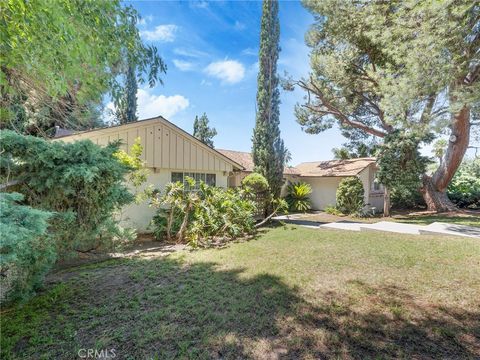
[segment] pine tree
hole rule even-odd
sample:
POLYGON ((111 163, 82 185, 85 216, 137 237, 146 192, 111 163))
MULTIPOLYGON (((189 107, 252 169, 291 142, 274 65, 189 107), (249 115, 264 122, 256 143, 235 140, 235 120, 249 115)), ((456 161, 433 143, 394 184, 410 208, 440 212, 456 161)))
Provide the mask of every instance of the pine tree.
POLYGON ((217 135, 217 132, 215 128, 211 128, 207 125, 209 125, 209 120, 205 112, 199 119, 196 115, 194 122, 194 129, 193 136, 202 142, 209 146, 213 148, 214 146, 213 141, 213 137, 217 135))
POLYGON ((280 136, 279 121, 279 106, 280 102, 279 81, 277 73, 277 63, 280 49, 279 45, 280 27, 278 16, 278 0, 264 0, 263 4, 261 24, 259 58, 259 71, 257 79, 257 103, 256 124, 254 129, 252 154, 256 172, 262 174, 268 181, 272 193, 276 198, 280 195, 286 151, 283 141, 280 136))

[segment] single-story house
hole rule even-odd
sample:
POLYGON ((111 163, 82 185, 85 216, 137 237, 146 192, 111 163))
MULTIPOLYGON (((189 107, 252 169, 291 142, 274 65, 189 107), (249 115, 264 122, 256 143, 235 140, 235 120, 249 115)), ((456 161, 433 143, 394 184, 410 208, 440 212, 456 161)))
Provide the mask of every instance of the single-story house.
MULTIPOLYGON (((143 158, 150 173, 147 180, 147 184, 152 184, 159 189, 163 189, 168 182, 175 181, 184 181, 185 177, 189 176, 198 180, 202 180, 211 185, 227 188, 229 176, 236 171, 242 171, 243 167, 235 161, 203 143, 164 118, 160 116, 159 117, 143 120, 122 125, 96 129, 65 136, 56 137, 53 141, 59 141, 70 142, 88 139, 99 145, 106 145, 110 142, 120 140, 122 149, 127 150, 131 148, 137 138, 140 138, 143 149, 143 158)), ((146 203, 131 205, 124 208, 121 216, 122 222, 126 225, 135 227, 139 232, 146 231, 149 224, 154 214, 154 210, 146 203)))
MULTIPOLYGON (((381 211, 383 210, 383 201, 384 191, 382 186, 376 180, 375 172, 376 172, 376 158, 358 158, 356 159, 305 162, 293 167, 284 167, 284 174, 285 185, 282 189, 282 195, 286 194, 286 185, 290 182, 302 181, 311 185, 312 191, 310 198, 312 202, 312 208, 315 210, 322 210, 329 206, 334 206, 336 203, 336 190, 341 180, 346 177, 356 176, 359 177, 363 184, 365 192, 364 202, 369 207, 374 207, 381 211)), ((243 166, 243 170, 233 172, 228 178, 228 186, 233 187, 240 186, 242 179, 253 171, 254 167, 253 159, 251 153, 221 149, 217 150, 243 166)))
POLYGON ((313 209, 318 210, 323 210, 326 206, 336 205, 336 191, 341 180, 347 177, 357 176, 362 181, 364 189, 364 202, 369 208, 374 207, 383 212, 384 188, 376 179, 376 175, 377 167, 375 158, 355 158, 357 159, 338 160, 307 162, 301 163, 296 166, 299 175, 299 179, 311 185, 312 189, 311 199, 313 209))
MULTIPOLYGON (((232 172, 228 178, 228 187, 237 187, 241 185, 241 181, 248 175, 254 171, 254 164, 252 155, 248 152, 235 151, 233 150, 218 149, 216 150, 233 160, 237 163, 243 166, 243 169, 238 171, 232 172)), ((285 166, 283 174, 283 178, 286 184, 290 181, 295 181, 298 171, 295 167, 291 167, 285 166)), ((285 185, 282 190, 284 193, 285 189, 285 185)))
MULTIPOLYGON (((157 117, 121 125, 85 131, 72 134, 57 134, 53 141, 71 142, 88 139, 99 145, 106 145, 110 142, 121 140, 121 149, 128 151, 139 137, 143 148, 142 158, 150 172, 146 182, 161 190, 171 181, 184 181, 187 176, 204 181, 208 184, 221 187, 239 187, 243 178, 253 172, 254 166, 251 153, 211 148, 164 118, 157 117)), ((365 192, 365 203, 383 210, 383 187, 375 181, 376 162, 374 158, 360 158, 358 159, 323 161, 301 163, 295 167, 285 167, 284 172, 285 185, 282 189, 282 195, 286 194, 286 187, 288 183, 302 180, 310 184, 312 188, 311 200, 313 210, 321 210, 336 203, 336 189, 343 178, 356 175, 363 181, 365 192)), ((146 231, 155 211, 146 203, 129 205, 122 210, 121 218, 123 225, 135 227, 139 232, 146 231)))

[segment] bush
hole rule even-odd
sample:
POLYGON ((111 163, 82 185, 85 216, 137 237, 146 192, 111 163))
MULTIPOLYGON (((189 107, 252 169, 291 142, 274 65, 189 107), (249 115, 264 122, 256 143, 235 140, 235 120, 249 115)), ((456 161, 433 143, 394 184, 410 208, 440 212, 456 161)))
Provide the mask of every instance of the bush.
MULTIPOLYGON (((245 196, 245 191, 240 189, 225 189, 209 186, 201 182, 198 191, 186 191, 182 183, 168 183, 163 193, 157 195, 152 199, 152 203, 158 210, 153 222, 154 235, 159 238, 181 242, 187 240, 191 246, 206 246, 217 240, 232 239, 249 234, 254 230, 254 213, 256 209, 254 202, 245 196)), ((189 179, 191 189, 195 186, 195 180, 189 179)))
POLYGON ((421 193, 418 188, 410 188, 403 186, 398 186, 395 188, 391 189, 390 197, 391 203, 392 208, 399 209, 412 209, 420 207, 425 206, 425 202, 421 193))
POLYGON ((360 179, 356 177, 348 177, 341 180, 336 192, 336 198, 337 206, 338 210, 344 214, 348 215, 353 214, 358 214, 364 206, 364 190, 363 185, 360 179))
POLYGON ((328 205, 324 210, 325 213, 333 215, 340 216, 345 215, 342 212, 337 209, 337 207, 330 205, 328 205))
POLYGON ((447 192, 449 199, 459 207, 476 209, 480 208, 480 159, 469 160, 471 159, 465 159, 454 176, 448 188, 447 192))
POLYGON ((245 193, 246 197, 255 202, 256 206, 256 211, 255 216, 258 218, 264 218, 268 213, 269 207, 271 207, 273 201, 272 196, 269 191, 269 187, 267 179, 263 175, 256 173, 251 173, 245 177, 242 181, 242 187, 245 193))
POLYGON ((23 201, 23 195, 16 193, 0 193, 0 200, 0 303, 4 303, 28 297, 42 284, 44 277, 54 264, 56 258, 55 245, 52 238, 47 235, 48 220, 52 214, 48 212, 21 205, 16 202, 23 201))
POLYGON ((72 143, 50 142, 36 137, 20 135, 11 131, 0 131, 0 149, 2 153, 1 174, 8 174, 20 184, 15 189, 24 195, 26 204, 39 209, 53 212, 49 229, 55 240, 59 256, 73 254, 77 251, 85 251, 109 245, 118 233, 110 230, 116 226, 112 222, 118 210, 124 205, 133 201, 133 196, 128 190, 124 181, 132 168, 117 159, 118 144, 111 144, 105 147, 100 147, 87 140, 72 143))
POLYGON ((245 188, 249 188, 253 191, 257 193, 265 192, 269 190, 269 187, 267 179, 262 175, 257 173, 252 173, 248 175, 242 180, 242 186, 245 188))
POLYGON ((295 182, 297 183, 292 183, 287 186, 287 193, 286 200, 291 211, 300 211, 304 212, 311 209, 311 202, 308 196, 312 193, 312 189, 310 185, 304 182, 295 182))

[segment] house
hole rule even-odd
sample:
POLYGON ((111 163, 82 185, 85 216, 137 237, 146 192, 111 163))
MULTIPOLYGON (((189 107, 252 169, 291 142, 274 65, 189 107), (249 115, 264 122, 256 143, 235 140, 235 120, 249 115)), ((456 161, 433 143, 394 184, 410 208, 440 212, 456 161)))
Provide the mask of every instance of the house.
MULTIPOLYGON (((363 184, 365 192, 364 202, 370 207, 374 207, 382 211, 383 207, 383 199, 384 191, 382 186, 376 180, 376 158, 358 158, 356 159, 305 162, 293 167, 285 167, 284 172, 285 185, 282 189, 282 195, 286 194, 286 186, 289 182, 302 181, 311 185, 312 191, 310 198, 312 202, 312 208, 315 210, 322 210, 329 206, 334 206, 336 203, 336 190, 341 180, 346 177, 356 176, 359 177, 363 184)), ((253 159, 250 153, 230 150, 218 149, 218 151, 243 166, 243 170, 232 172, 228 178, 228 186, 233 187, 240 186, 242 179, 253 171, 254 167, 253 159)))
MULTIPOLYGON (((241 181, 248 175, 254 171, 254 164, 252 155, 248 152, 235 151, 233 150, 217 149, 219 152, 243 166, 243 170, 236 171, 230 174, 228 178, 228 187, 237 187, 241 185, 241 181)), ((285 183, 294 181, 298 175, 298 170, 294 167, 287 167, 287 165, 284 169, 283 176, 285 183)), ((282 189, 282 192, 285 192, 285 185, 282 189)))
MULTIPOLYGON (((110 142, 120 140, 122 149, 126 151, 131 148, 137 138, 140 138, 143 149, 142 156, 150 173, 147 180, 147 184, 153 184, 156 188, 163 189, 166 184, 172 181, 184 181, 185 177, 189 176, 198 180, 202 180, 211 185, 222 187, 227 187, 229 177, 236 171, 244 170, 243 166, 230 158, 201 142, 163 117, 159 117, 143 120, 122 125, 96 129, 56 138, 52 141, 59 141, 70 142, 87 139, 99 145, 106 145, 110 142)), ((124 208, 121 215, 121 220, 124 225, 135 227, 139 232, 146 231, 149 224, 154 214, 154 210, 146 203, 131 205, 124 208)))
POLYGON ((375 158, 358 158, 354 159, 307 162, 296 165, 299 179, 311 185, 312 191, 310 198, 312 202, 312 208, 316 210, 322 210, 326 207, 336 205, 336 191, 340 182, 343 178, 356 176, 362 181, 364 189, 364 202, 369 208, 374 207, 383 212, 384 188, 376 179, 376 175, 377 167, 375 158))

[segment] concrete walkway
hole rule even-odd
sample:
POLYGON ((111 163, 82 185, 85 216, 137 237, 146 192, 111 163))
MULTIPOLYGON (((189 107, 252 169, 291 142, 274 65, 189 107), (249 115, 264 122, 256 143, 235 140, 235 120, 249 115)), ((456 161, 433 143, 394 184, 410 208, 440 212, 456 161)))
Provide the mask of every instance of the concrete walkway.
POLYGON ((422 225, 385 221, 380 221, 376 223, 366 223, 346 221, 341 221, 329 223, 323 223, 312 221, 304 220, 291 215, 274 217, 274 220, 284 221, 284 222, 306 227, 319 229, 322 228, 342 230, 353 231, 373 231, 388 232, 415 235, 432 235, 459 236, 475 238, 480 238, 480 228, 469 226, 459 225, 437 222, 427 225, 422 225))

